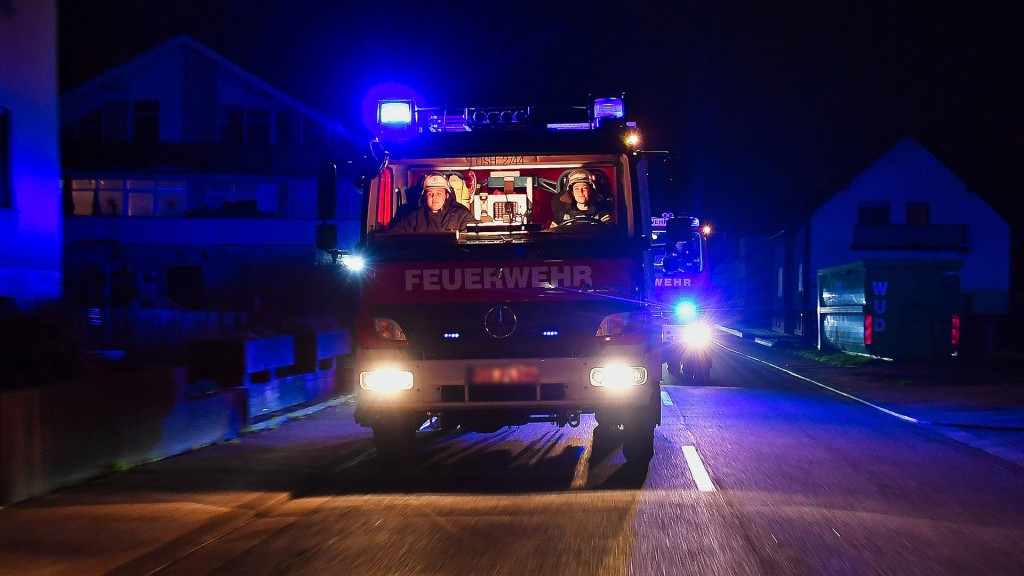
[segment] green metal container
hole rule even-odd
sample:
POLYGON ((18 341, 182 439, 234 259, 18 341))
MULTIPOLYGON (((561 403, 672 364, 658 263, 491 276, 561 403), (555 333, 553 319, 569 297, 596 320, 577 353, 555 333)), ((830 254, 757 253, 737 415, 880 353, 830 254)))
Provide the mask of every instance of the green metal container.
POLYGON ((963 261, 953 259, 895 259, 891 260, 866 260, 818 270, 818 349, 829 349, 893 359, 930 359, 958 354, 959 344, 960 303, 959 272, 963 261))

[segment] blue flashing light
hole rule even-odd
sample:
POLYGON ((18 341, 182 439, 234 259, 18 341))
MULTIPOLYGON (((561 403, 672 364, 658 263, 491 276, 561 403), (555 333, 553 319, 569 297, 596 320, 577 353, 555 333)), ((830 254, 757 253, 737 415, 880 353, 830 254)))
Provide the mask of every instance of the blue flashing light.
POLYGON ((689 322, 695 320, 697 317, 697 306, 692 300, 683 300, 676 305, 675 312, 679 319, 684 322, 689 322))
POLYGON ((444 339, 449 340, 456 340, 460 338, 461 334, 457 332, 448 332, 443 334, 444 339))
POLYGON ((395 127, 401 127, 411 125, 413 117, 413 102, 410 100, 381 100, 378 105, 378 121, 382 126, 395 127))
POLYGON ((594 101, 594 119, 599 123, 601 119, 606 118, 620 119, 624 117, 624 104, 622 98, 599 98, 594 101))
POLYGON ((543 330, 541 334, 546 337, 554 337, 558 336, 559 332, 556 330, 543 330))
POLYGON ((365 267, 366 263, 364 258, 362 256, 351 254, 343 254, 341 257, 341 265, 351 272, 357 273, 361 272, 365 267))

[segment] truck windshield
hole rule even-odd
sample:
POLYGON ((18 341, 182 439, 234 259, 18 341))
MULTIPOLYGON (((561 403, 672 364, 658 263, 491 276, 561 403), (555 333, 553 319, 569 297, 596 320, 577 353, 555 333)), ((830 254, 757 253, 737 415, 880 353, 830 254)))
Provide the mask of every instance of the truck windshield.
POLYGON ((459 221, 459 243, 506 241, 511 237, 526 239, 565 233, 596 235, 625 233, 633 203, 622 190, 630 190, 626 158, 614 155, 591 155, 587 156, 511 156, 507 157, 394 159, 371 184, 365 231, 370 235, 405 233, 439 232, 452 229, 451 221, 459 221), (433 184, 439 172, 447 183, 447 196, 441 209, 429 205, 423 191, 427 176, 433 184), (446 221, 437 214, 450 212, 456 215, 446 221))

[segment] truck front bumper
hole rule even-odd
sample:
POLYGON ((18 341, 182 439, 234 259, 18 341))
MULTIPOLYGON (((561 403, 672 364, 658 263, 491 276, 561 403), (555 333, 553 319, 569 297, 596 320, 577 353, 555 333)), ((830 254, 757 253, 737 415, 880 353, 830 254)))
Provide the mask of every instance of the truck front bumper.
POLYGON ((446 413, 490 410, 553 416, 570 412, 577 414, 605 410, 647 407, 660 396, 656 393, 661 373, 660 361, 638 347, 589 358, 553 358, 462 360, 413 360, 401 351, 359 351, 356 362, 358 407, 357 420, 368 421, 392 413, 446 413))

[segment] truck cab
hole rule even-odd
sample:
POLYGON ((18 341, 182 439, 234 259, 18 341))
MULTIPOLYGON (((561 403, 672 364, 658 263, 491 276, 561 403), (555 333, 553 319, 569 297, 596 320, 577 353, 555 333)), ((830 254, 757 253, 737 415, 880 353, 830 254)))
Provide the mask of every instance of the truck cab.
POLYGON ((530 107, 437 109, 417 107, 412 101, 384 101, 379 104, 380 136, 372 145, 372 168, 362 180, 364 205, 358 246, 345 260, 359 264, 360 301, 355 326, 355 370, 358 378, 356 421, 372 428, 379 456, 395 463, 413 458, 414 433, 426 423, 435 428, 487 432, 541 421, 578 427, 583 414, 593 414, 604 433, 621 441, 626 460, 646 466, 653 454, 654 427, 660 424, 661 322, 648 306, 653 257, 647 199, 641 192, 636 124, 625 121, 621 99, 601 99, 561 120, 530 107), (406 220, 433 218, 422 197, 426 181, 436 186, 438 174, 443 175, 447 209, 467 210, 473 217, 455 229, 412 229, 406 220), (577 203, 572 187, 584 180, 590 196, 585 204, 577 203))

